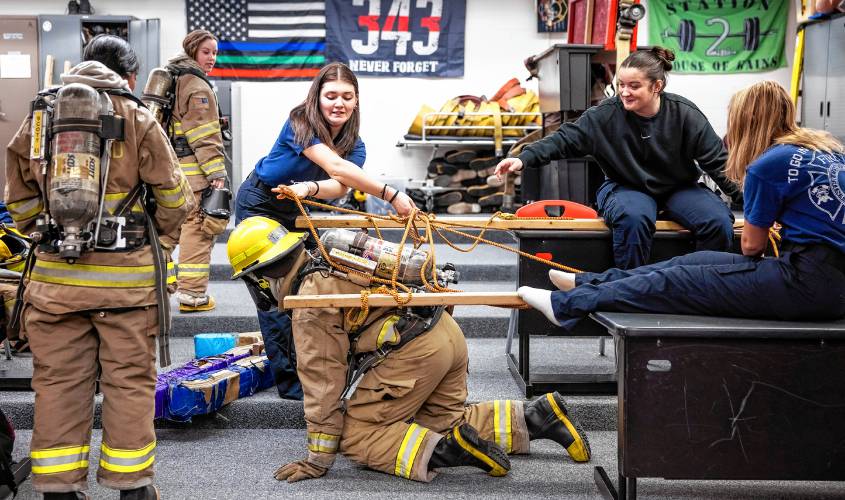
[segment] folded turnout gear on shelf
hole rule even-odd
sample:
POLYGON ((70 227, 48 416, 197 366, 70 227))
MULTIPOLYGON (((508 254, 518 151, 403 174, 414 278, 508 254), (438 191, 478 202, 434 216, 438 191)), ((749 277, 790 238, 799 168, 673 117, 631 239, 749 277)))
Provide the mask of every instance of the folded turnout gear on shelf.
POLYGON ((500 88, 491 99, 470 95, 461 95, 447 101, 437 110, 424 104, 409 127, 408 136, 422 136, 425 127, 425 135, 442 135, 464 137, 474 136, 481 137, 520 137, 526 134, 526 129, 516 128, 531 125, 541 126, 538 96, 533 92, 522 87, 517 79, 513 78, 500 88))
POLYGON ((267 356, 263 352, 263 343, 256 343, 235 347, 222 354, 193 360, 176 369, 159 374, 156 385, 155 402, 155 419, 164 418, 176 421, 190 421, 192 417, 213 412, 234 400, 251 395, 258 391, 271 387, 274 383, 267 356))

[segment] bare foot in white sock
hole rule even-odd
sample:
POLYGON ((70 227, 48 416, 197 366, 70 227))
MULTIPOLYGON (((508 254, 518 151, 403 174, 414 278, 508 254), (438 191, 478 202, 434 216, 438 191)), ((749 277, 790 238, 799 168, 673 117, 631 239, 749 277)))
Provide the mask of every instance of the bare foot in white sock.
POLYGON ((561 326, 555 316, 552 308, 551 295, 552 291, 527 286, 523 286, 518 288, 517 292, 520 298, 533 308, 540 312, 552 323, 557 326, 561 326))
POLYGON ((576 287, 575 278, 575 274, 552 269, 548 273, 550 281, 561 291, 568 291, 576 287))

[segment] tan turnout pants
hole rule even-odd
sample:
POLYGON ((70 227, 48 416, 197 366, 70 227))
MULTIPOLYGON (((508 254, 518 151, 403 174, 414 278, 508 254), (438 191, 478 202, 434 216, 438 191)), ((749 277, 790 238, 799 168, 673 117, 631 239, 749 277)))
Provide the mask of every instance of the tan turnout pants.
POLYGON ((217 237, 202 230, 205 215, 200 206, 203 190, 194 192, 197 205, 176 234, 171 233, 162 238, 166 243, 173 245, 179 244, 179 261, 177 267, 177 276, 178 290, 198 294, 205 294, 209 284, 211 252, 217 237))
POLYGON ((420 481, 429 481, 436 475, 428 470, 428 463, 436 444, 445 432, 457 425, 467 422, 477 429, 481 438, 498 442, 507 453, 528 453, 529 437, 524 418, 522 401, 498 400, 466 406, 468 361, 467 346, 462 331, 450 315, 445 314, 434 328, 397 351, 392 351, 385 360, 366 374, 349 402, 339 450, 349 458, 380 471, 420 481))
POLYGON ((155 359, 155 336, 158 330, 157 305, 115 310, 92 310, 66 314, 52 314, 41 311, 30 304, 26 306, 22 323, 33 354, 33 373, 32 386, 35 392, 35 419, 31 445, 33 484, 37 492, 58 492, 87 490, 88 457, 99 457, 98 483, 116 489, 132 489, 152 483, 156 441, 153 423, 156 374, 155 359), (103 439, 99 454, 89 450, 93 418, 95 382, 98 377, 103 395, 102 412, 103 439))

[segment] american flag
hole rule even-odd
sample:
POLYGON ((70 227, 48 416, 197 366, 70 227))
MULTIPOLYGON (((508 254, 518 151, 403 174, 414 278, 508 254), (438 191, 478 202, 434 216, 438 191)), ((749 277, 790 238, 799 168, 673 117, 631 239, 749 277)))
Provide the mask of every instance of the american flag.
POLYGON ((228 79, 265 80, 300 80, 313 78, 325 63, 325 1, 307 2, 284 0, 186 0, 188 31, 195 29, 207 29, 219 38, 216 66, 208 76, 228 79))

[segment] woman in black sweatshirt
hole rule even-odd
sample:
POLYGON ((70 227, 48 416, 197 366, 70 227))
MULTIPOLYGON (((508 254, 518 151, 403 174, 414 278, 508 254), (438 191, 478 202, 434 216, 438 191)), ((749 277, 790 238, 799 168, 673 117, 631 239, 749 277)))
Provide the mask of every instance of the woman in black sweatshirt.
POLYGON ((617 72, 618 94, 589 109, 575 122, 563 124, 558 131, 526 147, 518 157, 502 160, 495 171, 499 175, 528 168, 537 168, 556 159, 592 155, 607 176, 597 195, 599 212, 612 230, 615 266, 627 270, 648 262, 658 212, 688 229, 695 235, 697 250, 730 250, 733 240, 733 217, 728 206, 713 192, 697 183, 703 169, 727 195, 737 202, 741 202, 741 192, 735 183, 725 177, 724 170, 727 154, 723 144, 702 112, 690 101, 680 96, 664 92, 667 72, 671 70, 674 53, 666 48, 656 47, 647 51, 637 51, 624 60, 617 72))

